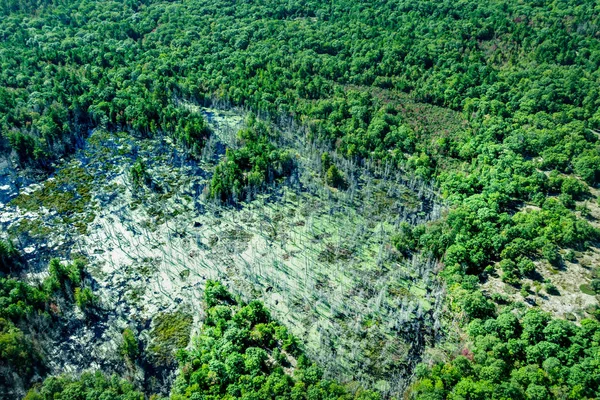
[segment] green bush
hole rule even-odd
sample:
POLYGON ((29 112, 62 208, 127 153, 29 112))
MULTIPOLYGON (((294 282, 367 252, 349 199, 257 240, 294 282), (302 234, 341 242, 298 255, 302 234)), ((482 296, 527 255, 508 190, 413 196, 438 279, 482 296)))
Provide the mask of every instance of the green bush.
POLYGON ((594 290, 596 294, 600 294, 600 279, 593 279, 590 284, 591 288, 594 290))
POLYGON ((337 188, 342 189, 346 188, 347 184, 345 179, 343 175, 335 165, 331 165, 328 169, 325 176, 325 181, 329 186, 337 188))
POLYGON ((130 362, 132 362, 136 360, 140 354, 139 343, 134 333, 130 328, 126 328, 123 332, 122 335, 123 342, 121 346, 121 354, 124 358, 130 362))
POLYGON ((0 273, 5 274, 11 273, 18 268, 19 264, 19 260, 20 256, 14 245, 11 241, 0 240, 0 273))
POLYGON ((152 183, 152 179, 147 170, 147 167, 144 161, 140 158, 138 158, 131 167, 129 173, 134 186, 139 187, 144 186, 148 186, 152 183))
POLYGON ((81 288, 77 287, 74 291, 74 297, 76 305, 84 312, 91 312, 98 304, 98 297, 93 292, 91 288, 87 287, 81 288))

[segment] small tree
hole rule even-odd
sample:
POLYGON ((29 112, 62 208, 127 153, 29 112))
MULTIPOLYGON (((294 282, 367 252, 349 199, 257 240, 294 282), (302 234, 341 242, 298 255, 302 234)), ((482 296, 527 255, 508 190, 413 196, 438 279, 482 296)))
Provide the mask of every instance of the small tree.
POLYGON ((123 342, 121 346, 121 354, 127 361, 132 362, 138 358, 139 354, 139 343, 134 332, 130 328, 126 328, 122 334, 123 342))
POLYGON ((346 187, 346 183, 345 179, 339 170, 335 165, 331 165, 327 171, 325 178, 326 184, 333 187, 340 189, 344 189, 346 187))
POLYGON ((152 180, 149 174, 148 174, 146 165, 142 160, 138 158, 133 165, 130 170, 130 176, 133 183, 137 187, 144 185, 148 185, 151 184, 152 180))
POLYGON ((98 298, 89 287, 81 288, 77 287, 74 292, 74 296, 76 304, 82 311, 87 313, 91 311, 91 310, 95 308, 98 302, 98 298))

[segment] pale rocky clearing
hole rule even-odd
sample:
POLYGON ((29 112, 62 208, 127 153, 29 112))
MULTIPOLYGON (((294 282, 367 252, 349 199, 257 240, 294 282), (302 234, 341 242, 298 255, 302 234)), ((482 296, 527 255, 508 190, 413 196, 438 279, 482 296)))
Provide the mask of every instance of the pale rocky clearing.
MULTIPOLYGON (((370 166, 359 167, 336 159, 351 184, 346 192, 324 186, 318 172, 321 151, 305 143, 302 130, 282 132, 289 147, 297 153, 297 171, 291 178, 236 206, 219 205, 204 197, 215 161, 222 153, 224 144, 234 145, 235 132, 244 124, 241 112, 200 109, 214 130, 200 162, 190 162, 169 139, 138 140, 126 134, 111 134, 98 130, 92 134, 85 149, 61 166, 63 176, 81 170, 91 177, 82 189, 82 182, 74 182, 73 192, 91 196, 84 207, 65 219, 44 204, 22 207, 8 205, 2 216, 4 224, 21 235, 35 254, 45 247, 67 258, 76 253, 88 258, 88 269, 106 314, 105 319, 91 326, 82 323, 56 346, 51 362, 56 372, 118 366, 118 346, 123 328, 131 326, 148 347, 151 343, 152 319, 159 314, 181 310, 193 316, 196 331, 203 317, 202 290, 207 279, 218 279, 245 300, 258 299, 271 309, 274 316, 301 339, 309 355, 323 366, 330 377, 367 382, 386 392, 395 392, 405 387, 409 373, 428 343, 434 342, 440 333, 440 314, 444 291, 436 277, 437 263, 417 256, 405 260, 391 245, 391 236, 401 222, 418 223, 438 218, 442 209, 429 185, 388 172, 390 168, 370 166), (138 156, 146 162, 156 188, 135 187, 129 177, 129 167, 138 156), (37 227, 34 232, 23 220, 32 221, 37 227)), ((21 191, 21 197, 49 187, 48 181, 21 191)), ((51 184, 42 199, 53 194, 51 184)), ((58 172, 58 182, 66 181, 58 172)))

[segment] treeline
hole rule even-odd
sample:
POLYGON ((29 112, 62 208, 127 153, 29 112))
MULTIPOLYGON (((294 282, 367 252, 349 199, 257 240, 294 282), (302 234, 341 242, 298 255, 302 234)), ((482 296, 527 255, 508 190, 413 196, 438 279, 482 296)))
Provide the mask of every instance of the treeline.
MULTIPOLYGON (((179 375, 172 389, 170 399, 177 400, 202 398, 209 400, 231 398, 257 399, 272 398, 296 400, 303 399, 376 400, 381 397, 376 393, 359 389, 352 392, 347 387, 336 382, 324 379, 322 371, 304 355, 296 338, 289 333, 286 328, 272 319, 268 310, 258 301, 244 303, 237 300, 220 283, 208 281, 204 293, 206 316, 201 332, 194 340, 190 349, 178 351, 179 375)), ((134 400, 143 399, 144 395, 131 385, 117 377, 107 378, 100 373, 92 374, 87 373, 76 379, 69 377, 50 377, 40 386, 31 390, 26 397, 27 400, 54 400, 97 399, 134 400)))
POLYGON ((48 339, 52 339, 61 316, 75 304, 84 312, 93 312, 98 300, 89 286, 85 284, 84 261, 76 260, 69 264, 61 263, 57 258, 49 262, 48 275, 39 285, 30 284, 4 274, 0 275, 0 374, 1 378, 0 389, 2 393, 16 395, 19 389, 29 386, 29 380, 36 375, 43 375, 46 371, 46 358, 48 339))
POLYGON ((505 282, 517 285, 520 277, 530 275, 536 269, 532 261, 544 259, 557 269, 562 266, 566 257, 573 261, 572 250, 561 252, 562 248, 583 250, 592 242, 597 241, 600 237, 600 232, 587 221, 579 218, 559 200, 552 197, 544 198, 539 208, 511 213, 506 198, 502 199, 499 194, 479 194, 471 196, 447 214, 447 218, 429 226, 420 226, 412 227, 404 225, 394 238, 394 243, 399 251, 424 251, 446 261, 446 273, 461 276, 465 274, 479 275, 483 273, 491 273, 499 269, 505 282))
POLYGON ((6 114, 5 135, 23 158, 42 160, 72 146, 81 132, 105 119, 108 123, 146 133, 172 129, 174 119, 186 118, 164 110, 178 96, 199 100, 213 96, 273 113, 303 114, 314 120, 315 134, 350 157, 393 157, 429 177, 441 166, 477 160, 475 168, 498 164, 506 156, 529 163, 530 157, 541 157, 544 168, 576 173, 593 185, 599 178, 597 139, 598 118, 598 44, 594 37, 597 15, 594 4, 542 2, 538 4, 465 2, 464 8, 449 2, 382 2, 375 6, 368 2, 347 1, 324 4, 317 2, 290 2, 248 3, 233 8, 229 3, 197 1, 182 3, 160 2, 98 3, 82 1, 42 8, 38 18, 25 20, 23 15, 11 13, 4 21, 4 47, 11 51, 2 79, 1 114, 6 114), (395 109, 363 89, 359 85, 406 91, 419 100, 463 111, 473 126, 466 132, 450 137, 439 131, 434 136, 411 131, 395 109), (350 84, 359 89, 354 94, 344 89, 350 84), (61 27, 44 33, 42 25, 61 27), (45 21, 40 27, 33 21, 45 21))

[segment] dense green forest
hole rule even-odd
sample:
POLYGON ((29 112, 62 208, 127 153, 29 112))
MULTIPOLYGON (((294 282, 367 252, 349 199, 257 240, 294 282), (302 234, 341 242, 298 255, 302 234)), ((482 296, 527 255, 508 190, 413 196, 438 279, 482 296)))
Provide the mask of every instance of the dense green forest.
POLYGON ((419 380, 413 389, 418 399, 453 399, 476 398, 520 399, 547 399, 552 398, 589 399, 599 397, 600 377, 598 370, 600 350, 600 324, 596 321, 586 320, 579 326, 561 319, 553 319, 537 310, 521 311, 516 314, 507 308, 495 318, 473 320, 468 326, 468 333, 473 339, 473 348, 465 348, 460 355, 447 364, 437 365, 431 369, 421 368, 417 373, 419 380))
MULTIPOLYGON (((277 1, 167 0, 117 1, 4 0, 0 5, 0 160, 16 166, 23 182, 51 174, 57 162, 83 146, 91 130, 126 131, 139 138, 166 137, 180 145, 191 159, 199 159, 210 135, 206 120, 189 106, 217 104, 251 109, 262 120, 249 123, 218 162, 207 193, 214 201, 231 204, 242 201, 294 172, 295 154, 280 144, 276 127, 292 122, 307 129, 309 140, 324 149, 320 174, 327 185, 341 191, 348 187, 345 178, 331 161, 330 153, 352 162, 385 165, 438 188, 447 210, 440 220, 420 225, 402 224, 393 243, 402 255, 423 254, 442 261, 449 299, 460 299, 448 307, 449 319, 458 318, 470 347, 454 359, 419 368, 411 393, 418 398, 597 398, 600 383, 599 310, 592 309, 573 323, 527 308, 480 287, 495 276, 528 296, 524 278, 542 284, 550 296, 557 291, 540 277, 540 265, 559 270, 600 241, 600 230, 591 210, 598 207, 600 174, 600 5, 597 1, 399 0, 277 1), (447 118, 450 111, 460 114, 460 122, 447 118)), ((181 369, 172 398, 249 398, 285 396, 295 398, 371 397, 369 392, 349 394, 341 386, 321 379, 317 368, 291 350, 287 334, 255 303, 241 306, 228 297, 213 305, 209 296, 206 322, 196 347, 180 354, 181 369), (298 358, 293 377, 286 372, 290 357, 298 358)), ((44 371, 44 363, 31 339, 32 315, 53 320, 52 300, 59 297, 84 309, 96 301, 90 288, 81 287, 83 273, 78 262, 67 268, 56 261, 50 263, 50 276, 38 287, 20 280, 21 269, 27 269, 12 240, 0 240, 0 368, 13 368, 24 381, 44 371)), ((101 375, 84 375, 79 382, 70 377, 51 378, 27 398, 71 398, 84 387, 92 393, 87 398, 141 398, 135 387, 101 375)), ((153 185, 145 164, 140 160, 130 169, 134 185, 153 185)), ((585 287, 592 295, 600 293, 598 262, 588 267, 596 277, 585 287)))

